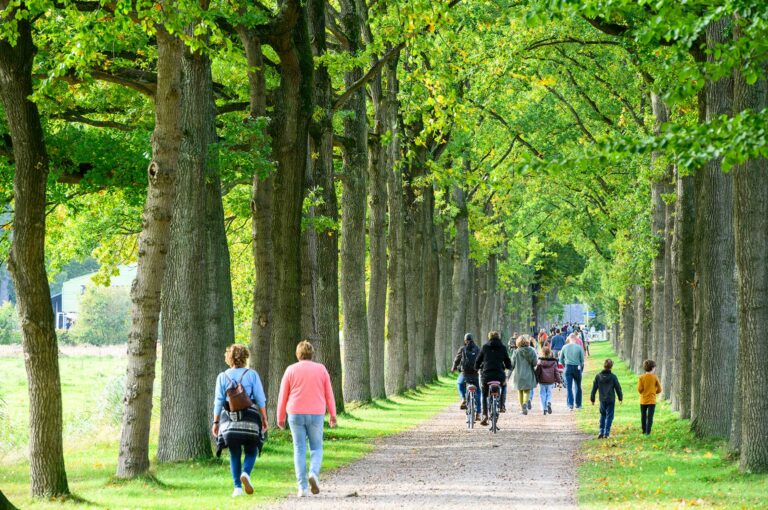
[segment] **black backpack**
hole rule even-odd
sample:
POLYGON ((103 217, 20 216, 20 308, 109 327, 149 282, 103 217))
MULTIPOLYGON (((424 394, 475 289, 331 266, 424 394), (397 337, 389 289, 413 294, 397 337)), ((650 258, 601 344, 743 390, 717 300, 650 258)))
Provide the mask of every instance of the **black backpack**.
POLYGON ((476 372, 475 363, 480 351, 476 345, 469 346, 465 346, 463 350, 462 361, 461 366, 463 372, 468 372, 472 373, 476 372))

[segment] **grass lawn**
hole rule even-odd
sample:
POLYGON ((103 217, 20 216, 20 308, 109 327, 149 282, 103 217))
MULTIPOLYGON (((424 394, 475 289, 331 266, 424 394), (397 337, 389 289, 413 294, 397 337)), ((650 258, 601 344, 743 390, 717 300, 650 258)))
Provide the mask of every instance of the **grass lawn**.
MULTIPOLYGON (((230 496, 232 488, 227 455, 223 454, 222 459, 189 463, 152 465, 157 480, 115 481, 112 477, 115 471, 120 430, 114 414, 89 411, 102 395, 116 393, 113 389, 122 376, 126 358, 94 358, 72 357, 61 359, 65 425, 65 459, 70 489, 76 497, 64 502, 29 499, 29 467, 23 455, 26 446, 27 398, 23 360, 19 358, 0 358, 0 396, 4 401, 0 415, 0 488, 13 504, 22 509, 102 508, 109 509, 226 509, 251 508, 256 504, 291 494, 295 491, 290 433, 270 429, 270 438, 252 473, 256 494, 233 500, 230 496)), ((338 428, 325 430, 324 472, 358 459, 373 448, 373 439, 407 429, 432 416, 457 399, 453 379, 442 378, 436 383, 394 398, 374 402, 341 415, 338 428)), ((156 450, 158 420, 153 418, 152 456, 156 450)))
POLYGON ((577 420, 580 428, 596 438, 598 432, 599 408, 589 404, 589 394, 595 374, 601 370, 604 358, 614 359, 614 373, 619 377, 624 393, 624 404, 617 404, 610 440, 591 439, 585 442, 582 449, 584 460, 579 469, 579 505, 585 508, 606 509, 639 508, 647 509, 684 507, 750 509, 768 508, 768 475, 746 475, 739 473, 737 463, 728 459, 722 441, 697 439, 689 430, 689 420, 680 420, 667 401, 658 401, 651 437, 642 436, 640 428, 639 396, 636 389, 637 378, 618 357, 607 342, 591 345, 592 353, 583 382, 585 408, 577 414, 577 420))

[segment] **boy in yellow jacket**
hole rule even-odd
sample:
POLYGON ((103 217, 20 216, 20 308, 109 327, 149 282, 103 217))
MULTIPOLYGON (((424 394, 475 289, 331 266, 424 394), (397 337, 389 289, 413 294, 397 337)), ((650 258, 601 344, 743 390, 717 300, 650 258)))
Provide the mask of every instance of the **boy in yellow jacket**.
POLYGON ((639 377, 638 384, 638 391, 640 395, 641 421, 642 431, 644 435, 650 435, 656 406, 656 395, 660 394, 662 390, 660 382, 658 378, 655 374, 656 363, 652 360, 646 360, 643 365, 645 373, 639 377))

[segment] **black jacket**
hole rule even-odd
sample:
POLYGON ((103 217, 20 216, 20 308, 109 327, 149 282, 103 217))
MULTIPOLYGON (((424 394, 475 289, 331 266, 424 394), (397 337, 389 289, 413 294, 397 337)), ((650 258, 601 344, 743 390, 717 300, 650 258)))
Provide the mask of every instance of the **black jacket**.
POLYGON ((590 401, 594 403, 596 394, 599 388, 600 396, 600 401, 608 403, 615 402, 615 395, 617 395, 619 401, 623 401, 623 393, 618 378, 609 370, 604 370, 596 375, 591 392, 590 401))
POLYGON ((484 381, 490 381, 494 380, 505 381, 505 368, 512 370, 512 364, 507 349, 499 339, 495 339, 484 344, 478 357, 475 364, 475 368, 479 371, 481 371, 481 375, 484 381))
POLYGON ((463 368, 463 361, 465 349, 471 353, 475 353, 476 358, 480 349, 474 342, 475 341, 471 341, 466 345, 462 346, 457 352, 453 365, 452 370, 460 369, 465 376, 477 376, 478 372, 476 368, 473 365, 466 369, 463 368))

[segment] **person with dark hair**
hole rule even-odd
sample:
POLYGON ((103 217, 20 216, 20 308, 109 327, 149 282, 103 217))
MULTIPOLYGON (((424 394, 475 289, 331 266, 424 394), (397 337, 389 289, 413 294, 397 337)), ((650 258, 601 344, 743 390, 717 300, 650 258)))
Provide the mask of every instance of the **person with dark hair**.
POLYGON ((557 360, 552 355, 551 349, 545 345, 542 350, 542 355, 539 359, 535 371, 540 390, 541 407, 544 415, 552 413, 551 401, 552 397, 552 389, 556 383, 562 384, 560 373, 557 369, 557 360))
POLYGON ((584 351, 578 344, 573 342, 569 338, 568 342, 561 351, 558 359, 565 367, 565 373, 567 396, 567 405, 571 410, 575 407, 579 410, 582 406, 582 389, 581 385, 582 379, 582 372, 584 365, 584 351))
POLYGON ((561 335, 561 331, 559 328, 555 330, 555 334, 550 340, 550 346, 552 353, 555 358, 558 358, 561 350, 562 350, 566 342, 565 337, 561 335))
POLYGON ((662 390, 660 382, 658 378, 655 374, 656 363, 652 360, 646 360, 643 365, 645 373, 638 378, 638 391, 640 395, 641 419, 641 423, 642 433, 647 436, 650 435, 656 406, 656 395, 660 394, 662 390))
MULTIPOLYGON (((480 348, 474 343, 472 335, 468 332, 464 337, 464 345, 458 350, 452 367, 452 371, 462 370, 457 380, 458 390, 462 400, 460 405, 460 409, 466 409, 467 405, 473 405, 466 402, 466 388, 469 383, 479 388, 480 384, 478 371, 475 367, 475 362, 480 352, 480 348)), ((475 418, 479 421, 481 409, 480 392, 476 390, 474 403, 476 415, 475 418)))
MULTIPOLYGON (((481 425, 486 426, 488 423, 488 392, 489 388, 488 383, 491 381, 498 381, 505 387, 506 377, 505 369, 512 369, 511 361, 507 349, 503 344, 497 331, 493 331, 488 334, 488 340, 483 346, 475 363, 475 369, 481 372, 482 402, 482 410, 483 414, 481 425)), ((502 411, 505 407, 505 391, 502 391, 501 404, 502 411)))
POLYGON ((616 375, 612 373, 613 361, 607 358, 604 363, 604 369, 596 375, 591 392, 590 401, 594 406, 596 393, 599 391, 600 405, 600 419, 599 423, 600 431, 598 438, 609 438, 614 415, 615 403, 615 398, 618 397, 619 402, 623 402, 623 395, 621 386, 616 375))

